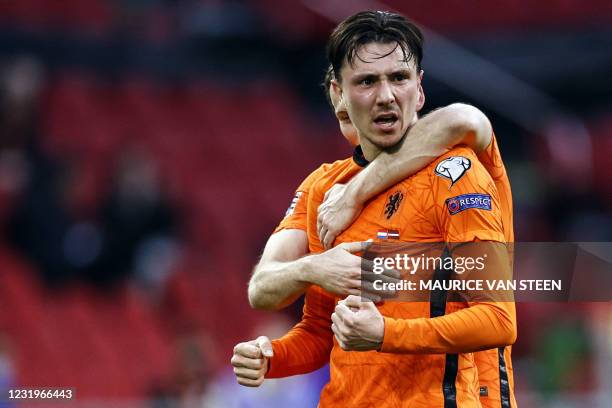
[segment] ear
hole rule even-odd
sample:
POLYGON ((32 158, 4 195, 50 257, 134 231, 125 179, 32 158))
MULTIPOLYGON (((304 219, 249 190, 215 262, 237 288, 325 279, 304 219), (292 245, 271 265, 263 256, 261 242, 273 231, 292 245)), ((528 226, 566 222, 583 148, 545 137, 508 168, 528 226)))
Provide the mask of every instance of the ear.
POLYGON ((340 100, 342 97, 342 88, 339 82, 335 78, 331 80, 331 90, 340 100))
POLYGON ((425 96, 424 91, 422 85, 422 83, 424 72, 425 71, 421 70, 418 75, 418 79, 417 83, 418 89, 418 96, 417 107, 416 112, 420 111, 424 105, 425 101, 425 96))

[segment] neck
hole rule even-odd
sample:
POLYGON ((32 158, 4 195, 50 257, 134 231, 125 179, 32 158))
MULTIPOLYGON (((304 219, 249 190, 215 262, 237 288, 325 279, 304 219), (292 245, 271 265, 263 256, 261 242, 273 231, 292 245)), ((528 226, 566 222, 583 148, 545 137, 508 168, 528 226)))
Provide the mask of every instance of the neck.
POLYGON ((364 137, 365 138, 360 138, 362 151, 365 158, 368 162, 370 162, 374 160, 383 150, 383 149, 373 144, 368 140, 364 137))

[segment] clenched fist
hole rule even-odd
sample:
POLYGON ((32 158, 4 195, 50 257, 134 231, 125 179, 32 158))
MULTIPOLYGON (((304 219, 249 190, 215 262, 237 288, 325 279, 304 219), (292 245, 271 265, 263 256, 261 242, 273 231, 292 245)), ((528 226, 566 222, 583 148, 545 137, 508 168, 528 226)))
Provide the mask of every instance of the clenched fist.
POLYGON ((273 356, 272 344, 268 338, 260 335, 257 339, 246 342, 240 343, 235 346, 231 362, 238 383, 244 386, 253 387, 259 387, 263 382, 268 369, 268 359, 273 356))

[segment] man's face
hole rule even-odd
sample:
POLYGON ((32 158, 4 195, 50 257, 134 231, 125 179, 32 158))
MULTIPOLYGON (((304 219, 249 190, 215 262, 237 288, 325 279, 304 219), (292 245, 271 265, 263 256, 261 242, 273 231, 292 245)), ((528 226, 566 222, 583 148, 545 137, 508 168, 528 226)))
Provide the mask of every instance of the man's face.
POLYGON ((398 143, 417 118, 416 114, 424 105, 424 96, 421 84, 421 74, 417 73, 415 63, 411 60, 407 62, 401 48, 395 43, 375 43, 366 44, 358 48, 352 64, 345 61, 341 69, 341 85, 334 81, 333 85, 339 93, 350 118, 358 133, 366 158, 371 160, 382 150, 398 143))
POLYGON ((329 94, 331 102, 334 108, 334 112, 339 124, 340 130, 343 135, 352 146, 357 146, 359 143, 359 139, 357 132, 350 119, 344 103, 342 100, 338 91, 335 87, 331 86, 329 88, 329 94))

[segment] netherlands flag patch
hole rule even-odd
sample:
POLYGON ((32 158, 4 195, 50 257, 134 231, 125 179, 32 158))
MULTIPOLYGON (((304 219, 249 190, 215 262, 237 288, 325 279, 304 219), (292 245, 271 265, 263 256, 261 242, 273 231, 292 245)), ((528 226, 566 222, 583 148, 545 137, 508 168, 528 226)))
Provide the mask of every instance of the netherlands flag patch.
POLYGON ((380 239, 399 239, 400 235, 399 230, 382 230, 377 232, 377 238, 380 239))

